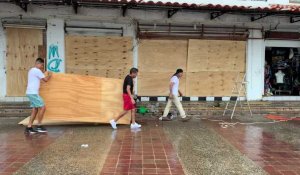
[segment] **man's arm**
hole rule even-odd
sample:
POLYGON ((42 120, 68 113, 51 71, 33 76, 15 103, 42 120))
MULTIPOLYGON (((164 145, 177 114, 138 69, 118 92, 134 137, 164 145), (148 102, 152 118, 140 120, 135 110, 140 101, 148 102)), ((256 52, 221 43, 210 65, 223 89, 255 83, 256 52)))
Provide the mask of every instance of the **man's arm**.
POLYGON ((183 96, 183 94, 179 89, 178 91, 180 96, 183 96))
POLYGON ((47 73, 46 77, 41 79, 42 81, 47 82, 49 81, 52 75, 52 72, 47 72, 46 75, 47 73))
POLYGON ((132 87, 129 85, 127 85, 127 89, 126 87, 127 93, 130 97, 133 104, 135 104, 135 101, 132 94, 130 88, 132 87))
POLYGON ((174 84, 174 82, 170 82, 169 90, 170 90, 169 98, 173 98, 173 94, 172 91, 174 84))

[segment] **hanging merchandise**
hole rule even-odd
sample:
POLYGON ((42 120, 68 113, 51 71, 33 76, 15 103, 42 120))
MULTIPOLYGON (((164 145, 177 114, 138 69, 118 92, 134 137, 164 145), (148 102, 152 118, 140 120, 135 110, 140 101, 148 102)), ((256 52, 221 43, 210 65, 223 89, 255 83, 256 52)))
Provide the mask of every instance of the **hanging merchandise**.
POLYGON ((289 59, 292 59, 294 57, 294 53, 292 48, 291 47, 289 55, 289 59))

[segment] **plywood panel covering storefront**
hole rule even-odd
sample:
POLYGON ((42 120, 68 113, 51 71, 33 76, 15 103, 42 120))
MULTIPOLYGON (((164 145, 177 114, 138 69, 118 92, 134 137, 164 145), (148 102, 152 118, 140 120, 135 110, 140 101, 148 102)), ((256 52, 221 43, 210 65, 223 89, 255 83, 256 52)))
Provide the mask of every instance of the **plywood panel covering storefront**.
POLYGON ((246 43, 245 41, 233 41, 211 40, 189 40, 188 57, 187 65, 187 69, 186 94, 189 96, 230 96, 236 78, 240 72, 245 72, 246 63, 245 59, 246 43))
MULTIPOLYGON (((177 68, 181 68, 186 72, 187 54, 187 50, 188 42, 185 40, 141 40, 139 46, 139 58, 138 65, 140 72, 138 79, 138 94, 142 96, 167 96, 169 91, 168 89, 169 85, 169 81, 172 75, 173 75, 177 68)), ((185 77, 181 81, 180 88, 183 93, 185 93, 185 77)))
POLYGON ((66 71, 67 73, 83 75, 101 76, 102 77, 123 79, 128 73, 129 69, 133 66, 132 51, 132 37, 110 37, 88 36, 66 35, 66 71))
POLYGON ((7 44, 7 96, 25 96, 27 83, 27 75, 30 68, 33 67, 36 59, 39 55, 39 48, 42 49, 43 47, 43 30, 34 29, 6 28, 7 44))
POLYGON ((183 92, 185 96, 230 96, 236 78, 239 72, 245 72, 245 57, 246 43, 243 41, 206 40, 141 40, 139 47, 139 64, 140 74, 138 80, 138 94, 142 96, 168 96, 168 91, 169 79, 177 68, 181 68, 185 71, 183 79, 180 82, 180 88, 183 92))

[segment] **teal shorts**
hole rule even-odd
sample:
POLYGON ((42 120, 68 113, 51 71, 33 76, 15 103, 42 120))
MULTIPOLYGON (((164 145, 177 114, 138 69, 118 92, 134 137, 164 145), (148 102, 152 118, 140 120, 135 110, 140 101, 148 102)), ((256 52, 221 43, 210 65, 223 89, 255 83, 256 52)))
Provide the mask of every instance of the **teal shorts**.
POLYGON ((30 106, 30 107, 35 108, 39 108, 45 106, 43 99, 37 94, 27 94, 27 96, 29 99, 31 105, 30 106))

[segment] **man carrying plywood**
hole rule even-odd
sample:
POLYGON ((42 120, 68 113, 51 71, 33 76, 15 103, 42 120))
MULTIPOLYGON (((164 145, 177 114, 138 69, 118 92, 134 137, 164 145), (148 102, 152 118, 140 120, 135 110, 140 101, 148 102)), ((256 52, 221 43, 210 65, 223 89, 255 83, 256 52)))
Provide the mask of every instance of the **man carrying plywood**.
POLYGON ((169 86, 170 91, 169 98, 163 114, 163 116, 158 119, 162 120, 168 116, 170 110, 172 105, 172 103, 174 103, 178 110, 182 119, 183 122, 187 121, 191 119, 191 117, 187 117, 181 103, 178 97, 183 95, 179 89, 179 80, 183 75, 183 70, 181 69, 177 69, 175 74, 172 77, 170 81, 170 88, 169 86))
POLYGON ((141 125, 135 122, 135 107, 136 109, 135 101, 133 95, 133 79, 137 77, 138 71, 138 69, 136 68, 131 68, 130 73, 131 74, 127 75, 124 81, 123 86, 123 95, 124 111, 118 116, 116 120, 110 120, 110 123, 113 129, 117 129, 117 121, 127 114, 130 110, 131 112, 131 122, 132 122, 130 127, 133 129, 142 127, 141 126, 141 125))
POLYGON ((47 130, 43 127, 41 125, 42 120, 46 109, 43 100, 39 95, 40 82, 41 80, 45 82, 46 82, 50 79, 51 75, 51 73, 49 73, 46 77, 43 73, 42 70, 44 70, 44 60, 41 58, 37 58, 35 63, 35 67, 31 68, 28 73, 28 82, 27 87, 26 94, 29 99, 30 103, 31 103, 32 111, 29 123, 25 130, 25 133, 33 134, 38 132, 43 133, 47 132, 47 130), (35 130, 32 126, 37 115, 38 117, 38 125, 35 130))

